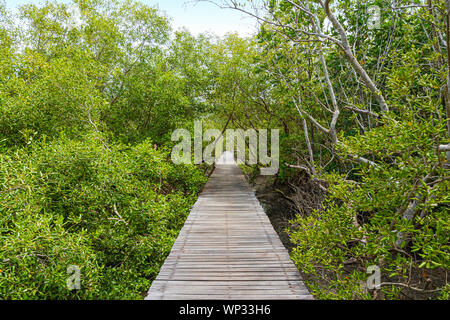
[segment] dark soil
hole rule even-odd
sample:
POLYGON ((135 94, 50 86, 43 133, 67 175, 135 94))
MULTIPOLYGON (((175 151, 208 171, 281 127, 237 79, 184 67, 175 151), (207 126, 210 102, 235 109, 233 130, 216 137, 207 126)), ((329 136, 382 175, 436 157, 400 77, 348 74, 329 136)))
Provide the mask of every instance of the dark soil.
POLYGON ((293 244, 289 241, 289 236, 286 231, 290 226, 289 220, 294 219, 296 212, 293 208, 292 204, 282 196, 279 192, 275 191, 274 182, 274 178, 268 178, 265 176, 257 176, 254 180, 252 185, 255 191, 255 193, 271 222, 275 230, 279 236, 283 244, 289 251, 293 248, 293 244))

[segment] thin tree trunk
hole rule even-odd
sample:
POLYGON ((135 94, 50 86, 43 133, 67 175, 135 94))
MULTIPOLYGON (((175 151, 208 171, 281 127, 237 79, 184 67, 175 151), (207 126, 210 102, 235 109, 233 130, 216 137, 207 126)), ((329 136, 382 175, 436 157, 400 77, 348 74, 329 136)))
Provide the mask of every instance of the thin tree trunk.
MULTIPOLYGON (((446 0, 446 10, 447 8, 446 17, 446 32, 447 40, 446 38, 447 44, 447 79, 446 92, 447 90, 446 99, 446 105, 447 127, 447 132, 449 139, 450 137, 450 96, 449 98, 450 92, 450 37, 450 1, 446 0)), ((450 165, 450 151, 446 151, 446 161, 447 165, 450 165)))
POLYGON ((314 156, 312 148, 310 139, 309 138, 307 122, 305 118, 303 116, 302 120, 303 128, 308 151, 310 160, 309 162, 310 162, 311 173, 312 175, 316 175, 316 171, 314 163, 314 156))
POLYGON ((354 55, 350 46, 348 40, 345 30, 329 8, 330 0, 326 0, 324 4, 321 0, 320 2, 333 26, 338 32, 340 36, 341 40, 341 47, 343 50, 347 59, 375 97, 380 106, 382 112, 386 112, 389 110, 387 104, 383 95, 371 78, 360 64, 354 55))

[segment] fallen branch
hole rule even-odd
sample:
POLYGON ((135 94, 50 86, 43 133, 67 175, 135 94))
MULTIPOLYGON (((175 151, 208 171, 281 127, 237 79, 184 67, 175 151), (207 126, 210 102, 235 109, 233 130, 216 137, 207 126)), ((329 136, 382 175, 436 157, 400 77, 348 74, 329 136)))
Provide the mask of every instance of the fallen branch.
POLYGON ((279 193, 286 199, 290 201, 296 205, 297 207, 297 205, 296 201, 292 198, 288 196, 282 191, 279 189, 275 189, 275 191, 279 193))
POLYGON ((316 182, 318 187, 323 191, 328 193, 328 189, 321 185, 321 183, 327 183, 329 182, 323 179, 316 178, 312 175, 310 170, 308 167, 301 165, 293 165, 286 163, 285 164, 286 166, 291 168, 300 169, 306 172, 311 180, 314 182, 316 182))
POLYGON ((379 284, 381 285, 379 286, 386 286, 391 285, 396 286, 400 286, 411 289, 412 290, 422 292, 428 292, 428 293, 441 291, 443 289, 441 288, 430 290, 422 289, 415 287, 413 287, 409 285, 404 283, 387 282, 383 282, 379 284))

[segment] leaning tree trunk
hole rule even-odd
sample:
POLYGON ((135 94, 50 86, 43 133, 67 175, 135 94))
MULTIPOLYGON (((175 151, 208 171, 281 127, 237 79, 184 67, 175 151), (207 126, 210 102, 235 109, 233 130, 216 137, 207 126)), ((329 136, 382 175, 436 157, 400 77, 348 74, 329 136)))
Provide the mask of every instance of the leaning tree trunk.
POLYGON ((341 39, 340 45, 342 50, 343 50, 347 59, 350 63, 354 69, 364 82, 372 93, 380 106, 381 112, 386 112, 389 110, 387 104, 383 95, 366 71, 361 65, 358 61, 354 55, 350 46, 348 40, 345 30, 329 8, 330 0, 325 0, 324 4, 321 0, 320 2, 324 9, 327 16, 331 22, 333 26, 338 32, 341 39))
MULTIPOLYGON (((447 93, 446 98, 446 107, 447 127, 447 134, 449 139, 450 137, 450 46, 449 48, 450 42, 450 1, 446 0, 446 25, 447 57, 447 85, 446 89, 447 93)), ((447 151, 446 152, 446 163, 448 167, 450 164, 450 150, 449 150, 447 151)))

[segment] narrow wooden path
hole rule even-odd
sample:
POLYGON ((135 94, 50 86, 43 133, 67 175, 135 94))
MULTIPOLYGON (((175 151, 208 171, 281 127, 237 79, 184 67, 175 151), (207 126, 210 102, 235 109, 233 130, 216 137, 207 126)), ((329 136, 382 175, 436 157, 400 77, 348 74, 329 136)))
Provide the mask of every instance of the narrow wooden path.
POLYGON ((254 193, 237 165, 218 165, 195 204, 158 276, 153 282, 146 299, 150 300, 157 299, 212 299, 216 300, 237 299, 258 299, 262 300, 279 299, 312 299, 288 253, 282 244, 254 193))

